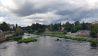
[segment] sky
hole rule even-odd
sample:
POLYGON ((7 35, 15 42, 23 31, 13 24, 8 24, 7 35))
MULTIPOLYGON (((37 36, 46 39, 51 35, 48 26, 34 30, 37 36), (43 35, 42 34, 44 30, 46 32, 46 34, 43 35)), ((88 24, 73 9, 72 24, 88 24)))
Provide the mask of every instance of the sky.
POLYGON ((91 22, 98 21, 98 0, 0 0, 0 23, 4 22, 4 21, 11 24, 17 24, 21 26, 27 26, 32 24, 33 23, 48 24, 61 22, 64 23, 68 21, 71 22, 77 21, 84 22, 91 22))

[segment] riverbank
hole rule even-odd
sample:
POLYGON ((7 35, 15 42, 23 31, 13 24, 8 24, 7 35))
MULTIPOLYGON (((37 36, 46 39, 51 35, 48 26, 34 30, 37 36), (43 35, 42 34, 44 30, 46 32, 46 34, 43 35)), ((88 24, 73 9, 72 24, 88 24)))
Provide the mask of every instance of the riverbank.
POLYGON ((37 41, 37 37, 39 36, 33 36, 30 34, 23 34, 25 35, 16 36, 12 36, 8 37, 8 41, 16 41, 18 43, 25 43, 36 42, 37 41))
POLYGON ((98 39, 96 38, 87 37, 79 36, 75 36, 67 35, 62 32, 44 32, 44 33, 40 35, 43 35, 48 36, 57 37, 61 38, 74 40, 79 41, 84 41, 92 43, 91 44, 91 46, 96 46, 94 45, 98 46, 98 39))

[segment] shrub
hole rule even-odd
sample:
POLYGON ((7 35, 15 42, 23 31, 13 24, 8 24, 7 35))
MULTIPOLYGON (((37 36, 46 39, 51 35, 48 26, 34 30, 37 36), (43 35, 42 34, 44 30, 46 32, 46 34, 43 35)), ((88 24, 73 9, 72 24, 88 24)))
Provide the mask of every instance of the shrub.
POLYGON ((97 40, 94 40, 90 41, 91 48, 92 47, 97 47, 98 43, 98 41, 97 40))
POLYGON ((11 40, 18 41, 22 39, 22 37, 20 36, 15 36, 11 38, 13 39, 11 40))
POLYGON ((17 36, 24 35, 24 33, 22 29, 18 27, 17 26, 14 36, 17 36))

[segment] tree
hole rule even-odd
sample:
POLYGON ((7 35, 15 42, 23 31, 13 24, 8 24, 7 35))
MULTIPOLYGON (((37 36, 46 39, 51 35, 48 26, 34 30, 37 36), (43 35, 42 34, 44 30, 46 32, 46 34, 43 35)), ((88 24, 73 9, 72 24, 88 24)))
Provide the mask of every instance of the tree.
POLYGON ((92 24, 91 28, 91 32, 90 35, 95 38, 97 37, 98 29, 98 24, 92 24))
POLYGON ((80 23, 81 22, 77 21, 73 24, 78 25, 80 25, 80 23))
POLYGON ((0 29, 3 31, 9 31, 10 30, 10 26, 5 22, 4 21, 1 25, 0 23, 0 29))
POLYGON ((26 32, 31 33, 40 33, 44 32, 47 26, 46 25, 42 25, 42 24, 37 23, 35 24, 30 25, 32 26, 22 27, 20 28, 22 29, 26 32))
POLYGON ((67 22, 64 26, 64 27, 67 32, 71 32, 73 25, 71 23, 67 22))
POLYGON ((89 23, 83 23, 81 24, 82 28, 81 26, 82 30, 90 30, 91 26, 91 24, 89 23))
POLYGON ((61 25, 62 27, 61 23, 57 23, 55 24, 51 24, 46 27, 51 31, 61 31, 61 25))
POLYGON ((24 33, 25 32, 21 29, 22 28, 17 26, 15 32, 15 36, 23 35, 24 33))
POLYGON ((74 26, 76 30, 77 31, 81 30, 81 25, 79 21, 76 21, 75 24, 75 26, 74 26))
POLYGON ((72 24, 71 31, 72 32, 74 33, 80 30, 81 29, 81 25, 79 21, 76 21, 76 22, 72 24))

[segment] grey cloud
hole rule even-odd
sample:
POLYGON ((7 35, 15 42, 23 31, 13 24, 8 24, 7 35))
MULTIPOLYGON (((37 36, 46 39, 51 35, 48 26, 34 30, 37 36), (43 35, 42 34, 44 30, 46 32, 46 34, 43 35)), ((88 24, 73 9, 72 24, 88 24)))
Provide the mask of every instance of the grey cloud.
MULTIPOLYGON (((98 9, 91 10, 87 10, 79 8, 74 10, 68 10, 58 11, 55 13, 59 15, 66 16, 67 15, 69 19, 74 20, 74 21, 79 20, 77 21, 84 19, 82 18, 87 18, 94 17, 94 18, 98 17, 98 9)), ((63 20, 65 19, 60 19, 63 20)))
MULTIPOLYGON (((57 1, 49 4, 43 5, 37 8, 36 5, 38 5, 31 2, 27 1, 28 2, 24 2, 26 3, 22 5, 18 5, 18 3, 16 3, 18 7, 18 9, 11 9, 7 8, 17 15, 22 17, 27 16, 34 14, 39 13, 41 14, 42 12, 42 14, 45 13, 58 10, 62 9, 62 8, 68 4, 65 5, 64 2, 62 5, 62 2, 59 2, 57 1)), ((41 5, 41 4, 40 3, 40 5, 41 5)))
POLYGON ((16 10, 12 10, 12 12, 19 16, 23 16, 21 17, 26 16, 27 16, 38 13, 44 13, 49 11, 50 10, 45 7, 39 8, 35 8, 35 5, 29 2, 25 4, 26 5, 21 6, 17 9, 16 10))
POLYGON ((27 16, 38 13, 45 13, 47 11, 43 8, 44 9, 37 9, 33 7, 34 6, 29 4, 27 5, 22 7, 17 10, 13 10, 13 12, 19 16, 27 16))
MULTIPOLYGON (((43 14, 47 12, 56 11, 56 13, 54 14, 61 15, 64 17, 60 18, 61 22, 62 20, 66 20, 66 17, 63 16, 68 16, 69 19, 74 20, 81 20, 83 18, 93 17, 97 17, 97 11, 98 13, 97 9, 91 10, 87 10, 84 8, 79 7, 79 8, 74 6, 71 4, 66 3, 64 4, 60 4, 63 2, 52 3, 45 6, 39 7, 41 8, 36 8, 36 4, 32 4, 31 2, 26 2, 24 5, 20 6, 19 7, 17 10, 12 10, 12 12, 13 12, 17 15, 23 17, 24 16, 28 16, 33 14, 40 13, 41 14, 42 13, 43 14)), ((58 21, 60 20, 55 20, 58 21)))

